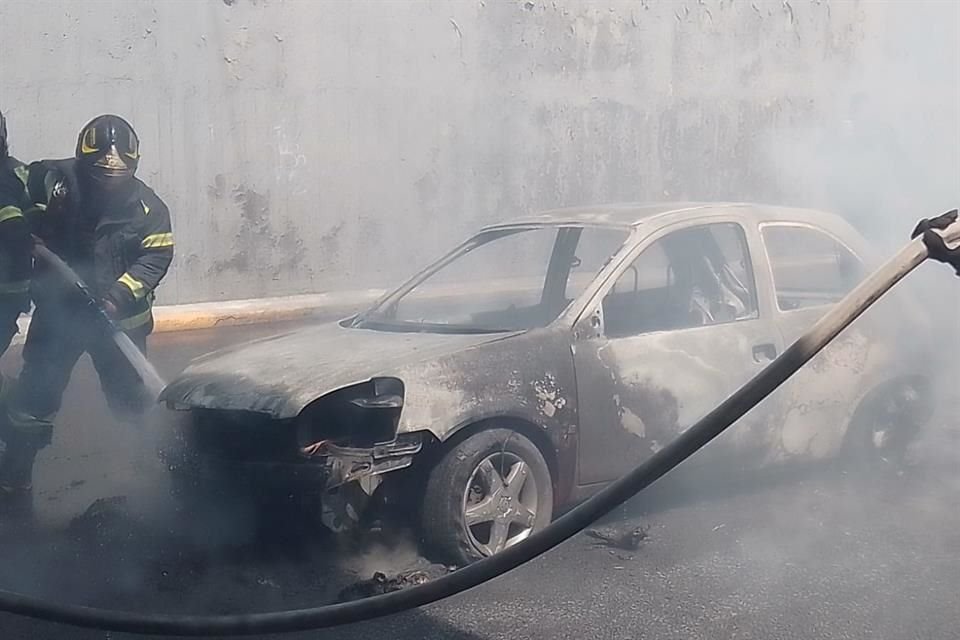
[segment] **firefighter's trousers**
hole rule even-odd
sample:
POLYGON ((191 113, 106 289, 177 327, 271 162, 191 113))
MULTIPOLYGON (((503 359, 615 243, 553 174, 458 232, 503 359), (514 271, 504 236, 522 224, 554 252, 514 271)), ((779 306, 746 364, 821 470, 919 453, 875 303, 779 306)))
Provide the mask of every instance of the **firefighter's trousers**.
MULTIPOLYGON (((8 406, 11 427, 35 438, 41 446, 49 443, 54 419, 61 406, 62 398, 74 367, 82 354, 89 353, 110 408, 120 421, 136 420, 148 407, 149 399, 142 382, 130 364, 90 310, 82 305, 53 303, 37 306, 32 318, 23 351, 23 367, 8 406)), ((146 353, 146 340, 152 329, 152 321, 126 332, 142 352, 146 353)))

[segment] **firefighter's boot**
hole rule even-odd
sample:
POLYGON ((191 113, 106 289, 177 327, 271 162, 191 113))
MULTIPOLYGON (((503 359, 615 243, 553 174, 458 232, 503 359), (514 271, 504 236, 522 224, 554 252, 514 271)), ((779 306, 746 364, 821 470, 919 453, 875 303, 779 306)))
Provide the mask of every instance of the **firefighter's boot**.
POLYGON ((26 495, 30 493, 32 486, 33 467, 37 453, 43 445, 33 438, 18 433, 14 430, 10 430, 7 435, 6 444, 6 449, 0 462, 0 498, 26 495))

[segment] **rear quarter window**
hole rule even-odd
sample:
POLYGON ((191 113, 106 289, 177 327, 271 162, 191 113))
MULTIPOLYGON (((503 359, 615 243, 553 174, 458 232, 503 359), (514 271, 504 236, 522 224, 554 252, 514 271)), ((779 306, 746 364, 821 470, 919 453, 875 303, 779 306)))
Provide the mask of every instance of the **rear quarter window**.
POLYGON ((786 225, 767 225, 761 231, 772 272, 777 303, 780 310, 790 310, 835 303, 841 299, 861 280, 865 273, 862 261, 840 241, 825 232, 809 227, 786 225))

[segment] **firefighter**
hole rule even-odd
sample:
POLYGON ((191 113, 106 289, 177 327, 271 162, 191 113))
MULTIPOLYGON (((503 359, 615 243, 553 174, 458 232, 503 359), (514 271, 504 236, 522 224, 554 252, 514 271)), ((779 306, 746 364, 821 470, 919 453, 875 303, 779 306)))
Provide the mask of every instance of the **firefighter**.
MULTIPOLYGON (((138 137, 128 122, 115 115, 101 115, 89 122, 79 134, 74 158, 38 161, 29 166, 28 193, 40 211, 33 228, 38 240, 64 260, 86 281, 105 309, 141 350, 146 352, 146 340, 154 325, 151 310, 154 292, 169 268, 173 255, 173 239, 168 207, 149 187, 134 176, 141 156, 138 137)), ((34 269, 32 292, 35 308, 23 352, 23 369, 7 405, 7 451, 0 464, 0 492, 25 495, 31 486, 33 464, 37 451, 51 442, 54 419, 75 364, 84 351, 90 354, 111 410, 121 421, 138 418, 149 405, 142 381, 78 295, 38 261, 34 269)))
MULTIPOLYGON (((27 167, 9 154, 5 116, 0 111, 0 356, 4 354, 18 330, 17 320, 21 313, 29 311, 30 302, 29 291, 29 279, 32 262, 30 250, 32 244, 28 227, 24 214, 29 204, 26 188, 27 180, 27 167)), ((0 396, 4 391, 3 379, 0 375, 0 396)))
POLYGON ((953 266, 958 276, 960 276, 960 246, 951 249, 947 247, 942 237, 933 230, 938 229, 943 230, 957 221, 959 211, 955 209, 931 219, 922 219, 915 228, 910 238, 915 238, 921 235, 928 250, 930 258, 953 266))

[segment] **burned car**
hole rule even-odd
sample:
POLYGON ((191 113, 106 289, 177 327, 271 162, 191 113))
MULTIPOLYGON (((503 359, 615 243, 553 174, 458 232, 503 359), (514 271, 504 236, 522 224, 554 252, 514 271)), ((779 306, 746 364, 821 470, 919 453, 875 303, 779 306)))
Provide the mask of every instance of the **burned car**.
MULTIPOLYGON (((752 204, 695 204, 611 205, 553 211, 486 228, 362 313, 339 322, 304 328, 200 357, 166 388, 161 401, 186 414, 184 463, 175 469, 179 477, 218 477, 259 490, 273 485, 316 506, 324 523, 335 531, 361 526, 370 511, 392 503, 413 519, 430 554, 460 564, 503 550, 548 524, 554 515, 611 482, 660 449, 767 364, 865 276, 871 264, 864 240, 839 217, 821 212, 752 204)), ((909 309, 896 291, 881 303, 888 311, 864 316, 795 376, 704 451, 711 459, 735 466, 762 466, 829 459, 845 451, 867 464, 897 463, 928 416, 929 384, 924 374, 924 354, 914 347, 918 318, 904 318, 909 309)))

